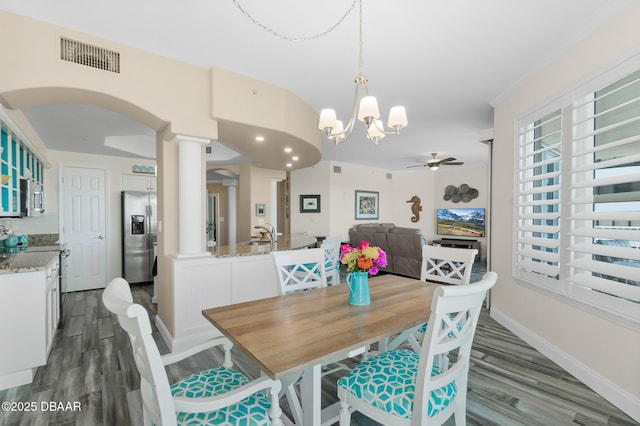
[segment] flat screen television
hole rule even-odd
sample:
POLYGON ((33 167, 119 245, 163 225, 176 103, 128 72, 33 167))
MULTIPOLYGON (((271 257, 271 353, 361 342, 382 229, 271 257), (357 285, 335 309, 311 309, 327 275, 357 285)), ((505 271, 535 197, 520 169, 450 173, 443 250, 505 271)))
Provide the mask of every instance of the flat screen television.
POLYGON ((468 237, 485 237, 485 208, 452 208, 450 209, 437 209, 437 234, 445 236, 468 237))

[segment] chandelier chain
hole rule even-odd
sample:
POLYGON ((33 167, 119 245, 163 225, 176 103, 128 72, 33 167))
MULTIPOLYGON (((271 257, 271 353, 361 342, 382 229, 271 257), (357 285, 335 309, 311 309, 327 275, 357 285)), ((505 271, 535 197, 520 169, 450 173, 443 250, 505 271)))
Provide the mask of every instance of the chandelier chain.
POLYGON ((366 77, 363 77, 362 72, 363 74, 363 40, 362 7, 362 0, 359 0, 359 77, 365 78, 365 85, 366 83, 366 77))
MULTIPOLYGON (((354 0, 353 2, 347 10, 337 22, 324 31, 319 33, 307 36, 290 36, 280 33, 260 22, 241 6, 238 0, 232 0, 234 4, 241 12, 244 15, 257 26, 267 32, 277 37, 287 41, 310 41, 318 39, 327 35, 334 31, 337 27, 341 25, 348 15, 353 11, 358 0, 354 0)), ((360 29, 362 26, 360 22, 360 29)))

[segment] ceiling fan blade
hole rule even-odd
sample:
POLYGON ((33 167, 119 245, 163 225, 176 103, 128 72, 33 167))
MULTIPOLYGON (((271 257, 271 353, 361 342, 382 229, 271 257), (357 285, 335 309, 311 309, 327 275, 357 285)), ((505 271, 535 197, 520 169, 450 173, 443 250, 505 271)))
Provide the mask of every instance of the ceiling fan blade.
POLYGON ((446 158, 441 160, 439 160, 441 164, 442 163, 449 163, 453 161, 455 161, 458 159, 451 157, 446 158))
POLYGON ((465 164, 461 161, 457 161, 457 159, 453 157, 448 157, 440 160, 436 159, 437 153, 431 153, 433 158, 427 160, 426 162, 417 160, 412 160, 422 164, 418 165, 407 166, 407 168, 420 167, 428 167, 436 171, 438 167, 442 165, 460 165, 465 164))

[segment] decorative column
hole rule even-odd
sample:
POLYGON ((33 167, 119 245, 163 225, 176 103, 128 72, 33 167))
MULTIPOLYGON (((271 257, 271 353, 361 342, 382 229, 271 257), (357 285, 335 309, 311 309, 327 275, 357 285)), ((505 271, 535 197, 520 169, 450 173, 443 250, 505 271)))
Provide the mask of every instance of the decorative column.
POLYGON ((269 219, 272 226, 273 227, 274 241, 278 241, 278 233, 277 229, 278 219, 278 195, 277 190, 279 179, 270 179, 270 210, 269 219))
POLYGON ((187 257, 208 256, 211 254, 205 249, 204 208, 204 201, 205 195, 203 175, 204 153, 203 147, 209 143, 209 139, 196 138, 182 135, 178 135, 171 141, 178 144, 178 250, 177 257, 187 257))
POLYGON ((236 244, 236 232, 237 224, 236 226, 237 214, 236 208, 237 202, 237 191, 238 179, 223 179, 223 184, 227 189, 227 203, 226 224, 228 240, 227 244, 231 245, 236 244))

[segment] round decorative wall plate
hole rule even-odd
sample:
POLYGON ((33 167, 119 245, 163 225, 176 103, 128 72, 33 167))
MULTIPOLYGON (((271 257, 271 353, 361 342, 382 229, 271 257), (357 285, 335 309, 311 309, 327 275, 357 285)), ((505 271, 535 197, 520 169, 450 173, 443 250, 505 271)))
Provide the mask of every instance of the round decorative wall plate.
POLYGON ((473 188, 466 184, 463 184, 458 187, 453 186, 455 185, 448 185, 445 187, 443 199, 446 201, 450 201, 454 203, 458 203, 461 201, 466 203, 478 197, 479 193, 477 189, 473 188))

